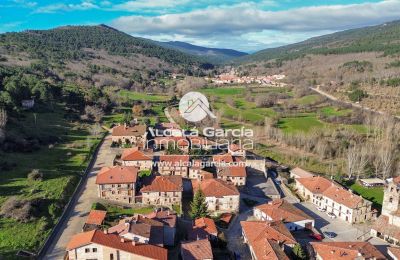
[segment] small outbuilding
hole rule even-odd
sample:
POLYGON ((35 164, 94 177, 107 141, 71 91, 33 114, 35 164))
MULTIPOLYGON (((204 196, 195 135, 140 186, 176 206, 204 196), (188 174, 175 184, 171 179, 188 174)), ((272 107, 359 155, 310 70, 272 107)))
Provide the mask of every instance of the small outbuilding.
POLYGON ((383 187, 385 185, 385 181, 379 178, 370 178, 366 179, 361 179, 359 180, 360 184, 364 186, 365 187, 383 187))

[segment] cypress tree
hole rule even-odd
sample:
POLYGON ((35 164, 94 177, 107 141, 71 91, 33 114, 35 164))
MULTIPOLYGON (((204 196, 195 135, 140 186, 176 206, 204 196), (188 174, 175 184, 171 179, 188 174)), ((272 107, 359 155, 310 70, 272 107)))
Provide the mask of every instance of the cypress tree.
POLYGON ((202 217, 206 217, 208 214, 207 210, 208 206, 205 200, 204 194, 203 193, 199 187, 194 196, 193 200, 190 205, 191 207, 190 216, 194 219, 200 218, 202 217))

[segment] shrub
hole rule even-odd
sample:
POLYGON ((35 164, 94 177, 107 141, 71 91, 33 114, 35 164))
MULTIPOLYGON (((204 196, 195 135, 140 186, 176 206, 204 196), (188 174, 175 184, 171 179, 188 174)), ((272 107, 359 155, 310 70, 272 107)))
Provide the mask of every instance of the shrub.
POLYGON ((18 197, 13 196, 6 201, 1 208, 0 215, 7 218, 12 218, 19 221, 23 222, 27 222, 33 220, 39 215, 40 211, 40 207, 42 203, 42 199, 28 200, 20 200, 16 198, 18 197))
POLYGON ((27 178, 32 181, 42 181, 43 179, 43 173, 41 173, 38 169, 34 169, 28 174, 27 178))

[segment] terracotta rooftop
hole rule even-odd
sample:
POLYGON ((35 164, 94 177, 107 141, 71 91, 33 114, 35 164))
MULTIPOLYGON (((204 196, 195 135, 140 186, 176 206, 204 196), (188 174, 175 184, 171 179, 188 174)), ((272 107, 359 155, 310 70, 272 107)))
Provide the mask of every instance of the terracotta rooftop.
POLYGON ((106 216, 107 212, 108 211, 96 210, 91 210, 86 221, 86 224, 91 224, 101 226, 106 216))
POLYGON ((331 186, 332 186, 332 182, 322 177, 318 176, 313 176, 315 177, 303 178, 297 178, 296 181, 297 181, 303 185, 306 189, 313 193, 321 194, 322 193, 331 186))
POLYGON ((221 197, 228 196, 239 195, 239 191, 238 190, 233 184, 229 184, 226 182, 222 180, 218 179, 207 179, 200 181, 196 180, 192 180, 192 185, 194 194, 199 188, 200 188, 203 193, 206 197, 221 197))
POLYGON ((277 248, 277 242, 292 245, 297 243, 292 235, 283 222, 279 221, 241 221, 240 223, 242 227, 243 232, 258 259, 288 259, 286 255, 282 251, 279 246, 277 248))
POLYGON ((213 219, 204 217, 202 218, 196 219, 194 225, 189 233, 189 239, 191 240, 195 240, 199 238, 201 239, 208 238, 209 234, 210 235, 218 236, 218 231, 213 219))
POLYGON ((201 170, 199 174, 204 178, 202 179, 213 179, 214 177, 213 173, 207 171, 201 170))
POLYGON ((170 227, 176 227, 177 220, 177 216, 176 213, 172 212, 169 210, 157 210, 159 211, 155 211, 146 215, 145 216, 149 218, 154 219, 170 227))
POLYGON ((219 170, 218 175, 224 176, 235 177, 245 177, 247 176, 246 171, 246 167, 244 166, 228 166, 224 167, 220 167, 220 172, 219 170))
POLYGON ((153 156, 145 154, 144 152, 135 147, 136 148, 132 148, 124 149, 124 150, 122 154, 121 159, 125 161, 146 161, 144 160, 151 161, 153 156))
POLYGON ((146 186, 142 187, 141 192, 166 192, 179 191, 183 191, 183 186, 182 177, 180 176, 156 176, 151 182, 151 184, 146 186))
POLYGON ((189 165, 189 155, 161 155, 159 158, 159 164, 160 162, 162 166, 163 164, 161 163, 166 162, 165 165, 166 166, 184 166, 188 167, 189 165))
POLYGON ((67 246, 67 250, 71 250, 77 248, 94 243, 100 245, 116 249, 137 255, 154 259, 163 260, 167 260, 168 250, 160 247, 148 244, 141 244, 130 241, 125 241, 123 242, 119 236, 115 234, 106 234, 102 231, 98 230, 94 230, 92 231, 86 232, 78 234, 72 237, 67 246))
POLYGON ((225 154, 214 155, 213 157, 213 161, 219 163, 233 163, 234 161, 234 160, 233 156, 229 153, 225 153, 225 154))
POLYGON ((398 240, 400 240, 400 227, 394 225, 389 223, 389 219, 388 217, 384 215, 380 215, 376 221, 375 222, 371 229, 373 229, 383 234, 394 238, 398 240))
POLYGON ((287 222, 295 222, 305 220, 313 220, 313 218, 309 216, 304 212, 292 204, 283 199, 276 199, 271 202, 257 206, 256 208, 263 212, 273 220, 281 220, 286 223, 287 222))
POLYGON ((198 260, 209 259, 213 259, 213 255, 211 245, 208 239, 202 239, 204 240, 199 240, 191 242, 182 242, 181 247, 182 260, 198 260))
POLYGON ((312 177, 315 175, 311 173, 298 167, 295 168, 289 171, 292 173, 298 177, 296 178, 307 178, 312 177))
POLYGON ((139 125, 131 126, 133 127, 122 125, 118 125, 120 126, 115 126, 112 130, 112 136, 133 136, 137 137, 142 136, 146 133, 147 127, 146 125, 139 125))
POLYGON ((327 189, 323 192, 323 195, 327 197, 340 204, 344 205, 349 208, 357 208, 359 204, 363 203, 364 199, 358 195, 354 194, 349 190, 347 190, 341 187, 332 185, 327 189))
POLYGON ((387 250, 388 248, 388 252, 389 252, 394 256, 398 258, 396 259, 400 259, 400 248, 396 247, 388 247, 387 250))
POLYGON ((98 173, 96 179, 96 184, 116 184, 135 183, 137 179, 138 169, 135 167, 126 166, 124 167, 118 166, 110 168, 111 167, 103 167, 98 173))
POLYGON ((314 250, 322 259, 327 260, 343 260, 366 259, 383 260, 387 258, 383 254, 379 252, 377 248, 371 244, 367 242, 312 242, 310 243, 314 250))
POLYGON ((149 243, 154 245, 163 246, 163 223, 156 220, 152 219, 139 215, 130 217, 120 220, 118 224, 108 229, 108 232, 117 234, 120 236, 127 234, 132 234, 140 236, 149 239, 149 243))

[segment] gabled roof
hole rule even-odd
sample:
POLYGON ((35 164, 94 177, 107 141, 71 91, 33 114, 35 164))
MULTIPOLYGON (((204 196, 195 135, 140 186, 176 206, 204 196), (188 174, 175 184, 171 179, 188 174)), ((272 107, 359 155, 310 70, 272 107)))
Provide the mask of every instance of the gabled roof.
POLYGON ((253 241, 264 237, 270 239, 286 244, 295 244, 296 240, 295 239, 282 221, 241 221, 240 223, 244 232, 246 236, 249 241, 253 241))
POLYGON ((298 167, 297 167, 289 171, 292 173, 297 176, 299 176, 296 178, 307 178, 312 177, 315 175, 305 170, 298 167))
POLYGON ((287 222, 294 222, 306 220, 313 220, 313 218, 309 216, 304 212, 292 204, 283 199, 276 199, 271 202, 257 206, 256 209, 260 210, 270 217, 272 220, 276 221, 281 220, 286 223, 287 222))
POLYGON ((313 193, 320 194, 322 193, 331 186, 334 185, 332 182, 322 177, 318 176, 313 176, 315 177, 301 178, 297 178, 296 181, 297 181, 303 185, 306 189, 313 193))
POLYGON ((288 258, 280 248, 279 243, 292 245, 297 243, 292 235, 283 222, 279 221, 241 221, 240 223, 243 231, 249 243, 258 259, 268 260, 271 259, 275 260, 288 259, 288 258))
POLYGON ((168 250, 154 245, 146 244, 141 244, 130 241, 122 241, 118 235, 114 234, 106 234, 102 231, 98 230, 94 230, 88 232, 80 233, 72 237, 67 246, 67 250, 71 250, 77 248, 94 243, 100 245, 120 250, 137 255, 147 257, 152 259, 167 260, 168 250))
POLYGON ((368 242, 312 242, 310 243, 314 250, 316 254, 320 256, 325 260, 343 260, 366 259, 383 260, 387 258, 374 246, 368 242))
POLYGON ((96 210, 91 210, 86 221, 86 224, 91 224, 101 226, 106 216, 107 212, 108 211, 96 210))
POLYGON ((141 192, 164 192, 179 191, 183 191, 183 187, 182 178, 181 176, 156 176, 151 182, 151 184, 146 186, 142 187, 141 192))
POLYGON ((189 239, 191 240, 195 240, 199 238, 203 239, 204 238, 208 238, 209 234, 210 235, 218 236, 218 231, 216 226, 214 220, 210 218, 202 217, 204 218, 200 218, 196 219, 194 225, 189 233, 189 239))
POLYGON ((209 259, 213 259, 213 255, 211 245, 208 239, 202 239, 204 240, 199 240, 191 242, 182 242, 181 247, 182 260, 198 260, 209 259))
POLYGON ((352 193, 351 191, 338 186, 333 185, 326 189, 323 193, 323 195, 331 199, 336 202, 345 206, 352 209, 356 208, 361 204, 362 204, 364 200, 362 197, 352 193))
POLYGON ((247 176, 246 171, 246 167, 244 166, 238 166, 234 165, 236 166, 227 166, 218 168, 221 170, 218 173, 218 175, 222 176, 235 177, 245 177, 247 176))
POLYGON ((146 133, 147 127, 146 125, 139 125, 131 126, 133 127, 122 125, 118 125, 120 126, 115 126, 112 130, 112 136, 136 136, 134 137, 142 136, 146 133))
POLYGON ((217 163, 233 163, 234 161, 234 160, 233 156, 229 153, 225 153, 225 154, 214 155, 213 157, 213 161, 217 163))
POLYGON ((237 188, 232 184, 230 184, 222 180, 218 179, 205 179, 201 181, 196 180, 192 180, 192 185, 194 194, 199 188, 200 188, 203 193, 206 197, 217 197, 232 196, 239 195, 239 192, 237 188))
POLYGON ((135 147, 136 148, 132 148, 124 149, 121 158, 123 161, 150 161, 152 160, 152 156, 146 154, 142 151, 135 147))
POLYGON ((111 167, 103 167, 98 173, 96 179, 96 184, 118 184, 135 183, 137 179, 138 169, 135 167, 125 166, 123 167, 119 166, 118 166, 110 168, 111 167))
POLYGON ((384 215, 380 215, 373 225, 372 229, 377 231, 378 232, 391 237, 396 238, 394 239, 400 240, 400 227, 392 224, 389 224, 389 219, 388 217, 384 215))
POLYGON ((155 213, 155 211, 144 216, 159 221, 165 225, 175 228, 176 226, 177 221, 177 217, 176 213, 172 212, 169 210, 157 210, 155 213))
POLYGON ((139 215, 130 217, 120 220, 118 224, 108 229, 108 232, 117 234, 120 236, 122 236, 129 233, 144 237, 149 239, 149 243, 155 245, 163 246, 164 243, 163 238, 163 224, 159 221, 152 219, 139 215))
POLYGON ((190 159, 189 155, 161 155, 159 158, 159 162, 161 165, 168 166, 184 166, 188 167, 189 165, 189 159, 190 159), (165 162, 165 164, 162 163, 165 162))

